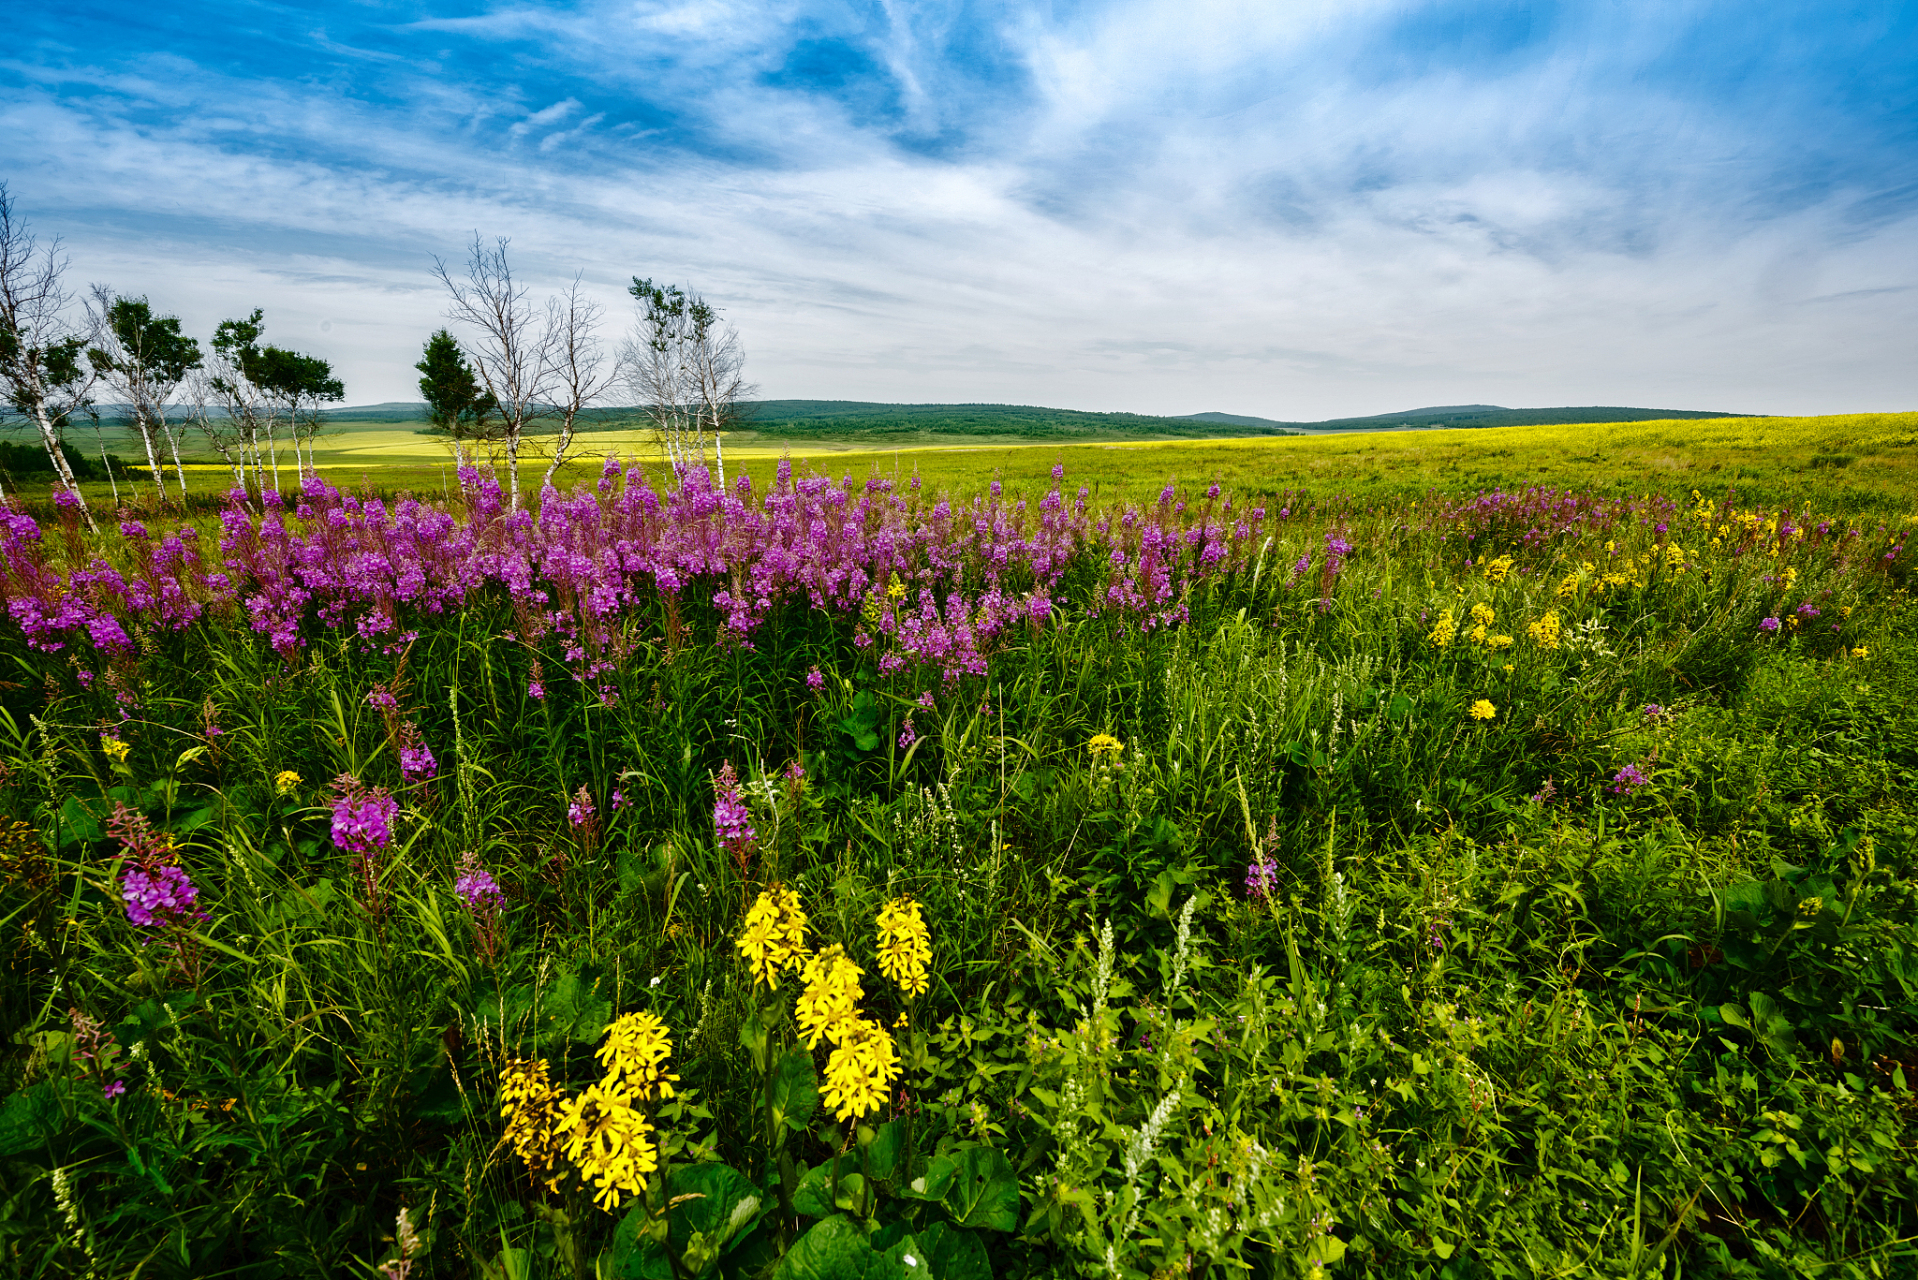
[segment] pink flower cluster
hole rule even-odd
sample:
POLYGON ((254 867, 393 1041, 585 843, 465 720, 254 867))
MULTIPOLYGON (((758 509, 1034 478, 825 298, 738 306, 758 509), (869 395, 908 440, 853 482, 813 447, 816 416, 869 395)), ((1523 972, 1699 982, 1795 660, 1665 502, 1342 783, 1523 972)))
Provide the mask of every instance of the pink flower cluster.
POLYGON ((393 822, 398 817, 399 806, 391 794, 380 788, 366 789, 351 774, 341 774, 334 781, 335 798, 333 806, 331 837, 336 847, 348 852, 369 855, 391 844, 393 822))

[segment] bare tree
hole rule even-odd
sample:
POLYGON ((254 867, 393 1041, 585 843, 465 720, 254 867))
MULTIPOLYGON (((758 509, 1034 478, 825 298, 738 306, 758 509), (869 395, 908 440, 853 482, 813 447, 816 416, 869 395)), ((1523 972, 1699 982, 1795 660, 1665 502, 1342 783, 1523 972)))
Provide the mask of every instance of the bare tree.
POLYGON ((215 373, 203 370, 194 372, 187 381, 183 397, 188 421, 196 427, 234 473, 236 484, 244 493, 247 485, 245 453, 238 421, 224 411, 227 398, 214 386, 219 376, 215 373))
POLYGON ((514 281, 507 258, 508 238, 499 237, 490 248, 475 232, 464 278, 454 278, 443 260, 435 259, 435 276, 447 289, 451 299, 447 315, 478 334, 469 349, 473 365, 494 404, 507 454, 511 508, 520 508, 519 458, 525 426, 549 403, 554 364, 552 354, 555 337, 551 326, 539 326, 525 288, 514 281))
POLYGON ((62 284, 68 263, 56 238, 42 249, 26 224, 16 217, 8 189, 0 183, 0 391, 4 391, 10 411, 32 423, 38 431, 60 482, 78 502, 90 530, 98 530, 60 446, 70 414, 87 405, 94 380, 92 365, 83 356, 91 335, 73 327, 68 318, 73 300, 62 284))
POLYGON ((542 490, 549 485, 573 443, 578 415, 605 396, 617 378, 617 368, 608 368, 598 332, 604 309, 581 294, 581 277, 576 275, 564 294, 547 300, 549 383, 554 398, 549 410, 558 420, 558 438, 551 461, 543 477, 542 490))
POLYGON ((185 378, 203 363, 198 341, 183 334, 177 317, 155 316, 146 298, 119 297, 108 286, 95 284, 87 310, 95 341, 87 355, 99 376, 126 407, 145 447, 151 476, 162 498, 165 494, 164 476, 155 437, 162 437, 170 447, 182 503, 188 492, 175 429, 167 411, 185 378))
POLYGON ((629 290, 639 306, 634 329, 622 346, 619 368, 632 394, 650 417, 671 465, 677 468, 705 464, 706 437, 712 436, 720 485, 726 484, 720 431, 735 428, 741 414, 741 401, 754 390, 743 379, 744 356, 736 332, 699 294, 635 277, 629 290))

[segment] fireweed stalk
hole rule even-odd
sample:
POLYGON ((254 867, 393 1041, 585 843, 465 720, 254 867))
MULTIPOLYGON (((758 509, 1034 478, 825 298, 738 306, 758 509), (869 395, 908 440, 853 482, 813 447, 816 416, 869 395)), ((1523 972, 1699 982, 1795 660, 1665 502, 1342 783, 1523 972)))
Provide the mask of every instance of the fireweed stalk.
POLYGON ((505 895, 496 880, 480 861, 477 855, 469 849, 461 853, 454 889, 466 910, 474 931, 476 947, 484 963, 491 965, 499 954, 501 938, 501 917, 505 901, 505 895))
POLYGON ((391 844, 393 837, 392 825, 399 812, 398 802, 383 788, 367 789, 350 774, 340 774, 334 780, 331 836, 335 847, 355 855, 354 870, 359 884, 363 905, 376 920, 384 915, 384 901, 380 893, 378 855, 391 844))
POLYGON ((146 816, 117 801, 107 824, 109 834, 120 843, 123 861, 120 884, 127 920, 144 931, 143 942, 157 942, 168 955, 171 964, 190 982, 197 980, 201 949, 193 930, 209 917, 197 904, 199 890, 179 861, 171 836, 154 831, 146 816))

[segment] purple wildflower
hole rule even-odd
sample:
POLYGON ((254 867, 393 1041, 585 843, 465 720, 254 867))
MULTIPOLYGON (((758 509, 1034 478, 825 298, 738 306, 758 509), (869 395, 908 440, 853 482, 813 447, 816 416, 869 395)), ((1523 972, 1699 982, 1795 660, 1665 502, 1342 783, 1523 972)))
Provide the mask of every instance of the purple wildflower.
POLYGON ((935 701, 934 696, 929 690, 923 692, 918 696, 917 701, 918 705, 929 709, 935 707, 935 701))
POLYGON ((542 682, 536 679, 529 682, 527 695, 536 701, 542 701, 547 694, 542 682))
POLYGON ((815 692, 824 687, 824 677, 818 666, 813 666, 806 676, 806 682, 809 688, 815 692))
POLYGON ((596 810, 589 792, 583 784, 573 798, 568 808, 568 822, 575 827, 584 827, 595 817, 596 810))
POLYGON ((422 740, 417 725, 409 721, 401 728, 399 756, 404 782, 410 784, 428 780, 437 775, 437 762, 435 756, 422 740))
POLYGON ((1775 617, 1768 617, 1761 620, 1759 624, 1759 628, 1762 632, 1771 633, 1778 631, 1780 624, 1779 618, 1775 617))
POLYGON ((124 1094, 126 1090, 125 1080, 116 1079, 103 1086, 103 1095, 106 1099, 110 1100, 124 1094))
POLYGON ((1607 789, 1616 794, 1630 796, 1650 784, 1650 779, 1634 764, 1629 764, 1620 769, 1607 789))
POLYGON ((737 775, 728 761, 716 777, 714 819, 717 842, 743 866, 756 838, 749 811, 741 799, 737 775))
POLYGON ((142 927, 203 921, 207 914, 195 907, 199 891, 183 868, 174 863, 154 866, 131 865, 122 873, 121 888, 127 917, 134 924, 142 927))
POLYGON ((1276 860, 1255 860, 1248 865, 1244 883, 1249 900, 1262 903, 1267 901, 1275 888, 1277 867, 1276 860))
POLYGON ((350 774, 340 774, 333 782, 335 794, 331 832, 332 841, 340 849, 365 856, 388 846, 392 839, 392 824, 399 812, 398 802, 384 788, 366 789, 350 774))
POLYGON ((902 751, 910 749, 918 739, 912 717, 909 713, 905 720, 897 741, 898 748, 902 751))
POLYGON ((1642 706, 1642 713, 1646 719, 1656 721, 1666 716, 1667 711, 1661 704, 1649 703, 1642 706))
POLYGON ((479 861, 476 855, 469 850, 462 854, 460 864, 461 873, 456 879, 454 887, 456 893, 470 911, 477 915, 499 909, 504 903, 504 894, 494 877, 479 861))
POLYGON ((627 799, 620 788, 616 787, 612 791, 609 798, 609 807, 612 812, 617 812, 625 808, 628 803, 627 799))

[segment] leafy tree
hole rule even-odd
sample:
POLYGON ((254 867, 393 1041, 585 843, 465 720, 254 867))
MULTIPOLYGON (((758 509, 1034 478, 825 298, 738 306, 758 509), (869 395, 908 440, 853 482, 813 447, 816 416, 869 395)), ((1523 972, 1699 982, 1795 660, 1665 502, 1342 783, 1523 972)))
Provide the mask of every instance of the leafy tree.
POLYGON ((155 315, 147 299, 118 296, 105 286, 94 286, 91 313, 95 342, 86 353, 94 369, 128 408, 145 447, 151 476, 163 496, 166 488, 156 447, 156 434, 164 436, 171 450, 182 501, 186 495, 186 482, 175 430, 167 415, 168 406, 184 380, 204 363, 198 340, 183 334, 178 317, 155 315))
POLYGON ((488 422, 497 409, 497 402, 481 385, 457 340, 448 329, 441 328, 426 341, 422 360, 414 367, 422 374, 418 387, 429 408, 430 422, 459 440, 486 439, 488 422))
POLYGON ((285 409, 294 435, 296 463, 303 478, 311 466, 312 443, 322 422, 320 405, 344 400, 343 382, 332 375, 330 363, 323 359, 269 345, 261 350, 256 365, 256 381, 277 404, 285 409), (306 442, 307 454, 304 464, 300 458, 301 441, 306 442))

